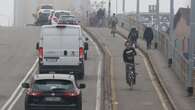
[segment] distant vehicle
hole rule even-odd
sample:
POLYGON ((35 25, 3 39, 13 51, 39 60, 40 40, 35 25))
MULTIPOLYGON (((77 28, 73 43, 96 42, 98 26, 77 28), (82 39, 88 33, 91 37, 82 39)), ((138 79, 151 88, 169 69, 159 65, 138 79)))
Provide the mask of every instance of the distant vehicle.
POLYGON ((73 110, 82 110, 82 98, 81 89, 85 88, 85 84, 80 84, 79 87, 77 83, 75 80, 73 75, 57 74, 36 74, 33 79, 33 80, 30 84, 28 83, 24 83, 23 82, 22 87, 27 89, 25 99, 25 110, 66 110, 64 109, 73 110))
POLYGON ((37 8, 37 10, 36 14, 33 14, 33 15, 35 18, 35 24, 38 25, 44 25, 51 24, 51 23, 48 18, 49 18, 50 14, 51 13, 55 10, 54 9, 52 5, 46 4, 48 5, 42 5, 37 8))
POLYGON ((80 20, 76 17, 72 15, 61 15, 59 18, 58 24, 66 24, 79 25, 80 24, 80 20))
POLYGON ((40 9, 54 9, 53 6, 54 5, 49 4, 45 4, 47 5, 42 5, 41 4, 40 9))
POLYGON ((77 79, 83 79, 84 77, 84 55, 83 38, 81 32, 81 27, 78 25, 50 25, 48 26, 42 26, 41 32, 41 36, 39 44, 37 48, 39 52, 39 72, 42 73, 47 73, 53 71, 55 72, 66 73, 64 74, 73 72, 77 79))
POLYGON ((51 20, 51 24, 57 24, 59 21, 60 16, 65 15, 69 15, 67 16, 71 15, 71 11, 59 10, 58 10, 54 11, 54 13, 49 17, 51 20))
POLYGON ((48 19, 48 18, 50 14, 51 13, 40 13, 38 19, 37 17, 36 25, 42 25, 40 26, 45 25, 49 25, 50 23, 48 19))

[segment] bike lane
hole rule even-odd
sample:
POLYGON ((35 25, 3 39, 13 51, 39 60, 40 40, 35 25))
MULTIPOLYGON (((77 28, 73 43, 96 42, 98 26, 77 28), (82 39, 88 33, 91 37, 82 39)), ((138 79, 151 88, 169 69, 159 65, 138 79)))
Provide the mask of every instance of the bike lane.
POLYGON ((123 62, 122 55, 124 48, 124 44, 125 40, 119 36, 117 34, 115 38, 112 37, 112 36, 109 29, 105 28, 88 28, 88 30, 92 32, 94 36, 101 40, 108 52, 111 56, 112 61, 111 68, 111 76, 113 77, 113 81, 112 84, 114 89, 112 91, 114 95, 113 96, 113 110, 131 110, 129 109, 136 110, 164 110, 162 104, 154 87, 152 83, 152 81, 148 74, 148 72, 145 65, 143 57, 138 53, 135 60, 137 65, 136 66, 136 72, 138 73, 137 78, 137 82, 132 91, 126 83, 125 76, 125 65, 123 62))

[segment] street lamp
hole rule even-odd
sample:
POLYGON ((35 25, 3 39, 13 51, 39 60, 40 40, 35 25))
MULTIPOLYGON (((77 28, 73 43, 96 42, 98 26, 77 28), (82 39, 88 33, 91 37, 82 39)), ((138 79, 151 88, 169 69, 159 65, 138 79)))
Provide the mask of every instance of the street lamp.
POLYGON ((123 0, 123 13, 125 13, 125 0, 123 0))
POLYGON ((194 32, 195 28, 195 18, 194 20, 195 16, 195 6, 194 8, 195 4, 195 0, 191 0, 191 20, 190 18, 191 22, 190 24, 191 28, 191 33, 189 39, 189 50, 188 48, 189 52, 189 64, 188 69, 187 82, 186 84, 188 95, 191 96, 193 95, 193 86, 192 81, 193 83, 193 79, 192 76, 193 78, 192 72, 193 74, 193 64, 194 60, 193 57, 194 51, 192 50, 194 50, 193 46, 194 48, 194 44, 193 42, 195 39, 195 30, 194 32))
POLYGON ((157 30, 157 34, 155 39, 155 43, 154 46, 156 50, 158 46, 157 40, 158 42, 159 34, 160 21, 159 8, 159 0, 157 0, 156 3, 156 20, 157 30))
POLYGON ((108 7, 108 15, 110 18, 111 14, 111 0, 109 0, 108 7))
POLYGON ((137 30, 139 26, 138 27, 139 24, 139 20, 140 12, 139 8, 140 10, 139 6, 140 8, 140 0, 137 0, 137 4, 136 15, 136 22, 137 30))
POLYGON ((118 0, 116 0, 116 15, 118 12, 118 0))

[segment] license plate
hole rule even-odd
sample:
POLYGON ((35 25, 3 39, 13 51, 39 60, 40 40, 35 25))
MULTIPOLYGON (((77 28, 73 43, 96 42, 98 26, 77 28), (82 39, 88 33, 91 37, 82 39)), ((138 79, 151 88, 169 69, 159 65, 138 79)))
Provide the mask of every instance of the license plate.
POLYGON ((45 100, 51 102, 57 102, 61 101, 61 98, 59 97, 46 97, 45 100))
POLYGON ((57 59, 46 59, 46 61, 51 62, 57 62, 57 59))

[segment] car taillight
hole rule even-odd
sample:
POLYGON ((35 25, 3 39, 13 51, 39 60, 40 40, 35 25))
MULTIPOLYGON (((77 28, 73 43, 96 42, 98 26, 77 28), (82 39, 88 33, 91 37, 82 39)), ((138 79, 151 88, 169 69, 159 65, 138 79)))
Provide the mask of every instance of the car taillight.
POLYGON ((39 58, 43 59, 43 48, 41 46, 39 49, 39 58))
POLYGON ((52 19, 56 22, 58 22, 57 18, 55 17, 52 19))
POLYGON ((84 58, 84 50, 81 46, 79 49, 79 56, 80 58, 84 58))
POLYGON ((39 91, 36 91, 28 90, 27 94, 30 96, 43 96, 43 93, 39 91))
POLYGON ((77 91, 72 91, 70 92, 66 92, 65 91, 64 96, 77 96, 81 93, 77 91))

